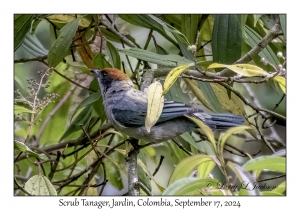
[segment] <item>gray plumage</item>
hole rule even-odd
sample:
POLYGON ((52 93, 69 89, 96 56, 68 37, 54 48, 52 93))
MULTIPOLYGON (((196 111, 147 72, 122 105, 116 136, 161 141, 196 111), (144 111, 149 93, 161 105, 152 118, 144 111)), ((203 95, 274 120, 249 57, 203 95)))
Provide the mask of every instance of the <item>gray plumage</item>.
POLYGON ((232 127, 244 124, 244 119, 242 116, 230 114, 211 114, 205 113, 201 110, 193 108, 183 103, 165 100, 163 110, 158 122, 151 128, 150 133, 145 129, 145 119, 147 111, 147 96, 144 92, 134 89, 133 83, 127 76, 127 75, 116 69, 105 69, 101 70, 91 70, 97 78, 101 89, 106 116, 115 128, 119 131, 133 138, 146 140, 150 142, 158 142, 170 139, 188 131, 198 128, 195 123, 184 116, 185 115, 196 117, 201 120, 207 125, 213 129, 221 130, 225 130, 232 127))

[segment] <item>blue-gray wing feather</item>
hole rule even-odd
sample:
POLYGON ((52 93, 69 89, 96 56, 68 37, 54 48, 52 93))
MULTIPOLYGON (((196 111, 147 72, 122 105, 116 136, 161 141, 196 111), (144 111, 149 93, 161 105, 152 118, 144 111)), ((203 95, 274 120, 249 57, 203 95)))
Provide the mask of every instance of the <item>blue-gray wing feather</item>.
MULTIPOLYGON (((121 106, 117 106, 112 110, 113 112, 114 117, 118 122, 127 127, 137 127, 142 126, 145 124, 145 120, 147 112, 147 103, 144 101, 140 101, 132 100, 129 107, 128 105, 125 111, 121 106)), ((160 117, 157 123, 159 123, 179 117, 184 116, 182 115, 192 113, 196 111, 198 112, 202 112, 202 110, 193 109, 193 108, 183 103, 165 100, 164 102, 164 106, 160 117)))

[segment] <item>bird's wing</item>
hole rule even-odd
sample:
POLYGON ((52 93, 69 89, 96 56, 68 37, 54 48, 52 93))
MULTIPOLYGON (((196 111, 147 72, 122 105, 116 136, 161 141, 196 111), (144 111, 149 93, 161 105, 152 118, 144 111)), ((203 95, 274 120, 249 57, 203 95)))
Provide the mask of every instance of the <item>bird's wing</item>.
MULTIPOLYGON (((122 102, 116 104, 112 110, 114 117, 118 122, 127 127, 137 127, 145 125, 145 120, 147 112, 147 100, 145 94, 139 91, 139 92, 130 93, 130 98, 124 97, 122 102), (122 106, 126 102, 126 107, 122 106)), ((177 102, 165 100, 163 109, 160 117, 158 123, 173 119, 174 118, 182 116, 188 113, 192 113, 196 111, 202 111, 200 110, 196 110, 189 106, 185 104, 177 102)))
POLYGON ((195 112, 202 112, 202 110, 195 109, 183 103, 172 101, 165 100, 164 102, 164 106, 162 112, 162 113, 158 121, 159 122, 163 122, 175 118, 183 116, 185 114, 187 114, 195 112))

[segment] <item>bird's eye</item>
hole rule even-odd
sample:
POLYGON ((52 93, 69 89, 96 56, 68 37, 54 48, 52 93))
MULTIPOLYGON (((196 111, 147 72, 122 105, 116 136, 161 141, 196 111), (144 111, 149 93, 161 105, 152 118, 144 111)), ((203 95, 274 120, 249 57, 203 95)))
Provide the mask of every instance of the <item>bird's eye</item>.
POLYGON ((102 76, 107 76, 107 72, 105 71, 101 71, 102 76))

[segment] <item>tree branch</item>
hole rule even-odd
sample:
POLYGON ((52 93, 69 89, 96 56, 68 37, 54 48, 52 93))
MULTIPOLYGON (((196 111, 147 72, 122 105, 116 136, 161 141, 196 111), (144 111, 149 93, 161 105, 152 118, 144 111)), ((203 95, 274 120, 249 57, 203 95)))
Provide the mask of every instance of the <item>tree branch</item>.
POLYGON ((113 25, 107 22, 107 19, 104 14, 103 16, 102 14, 101 19, 101 23, 108 28, 116 35, 124 42, 129 46, 132 47, 136 47, 134 43, 133 43, 122 34, 118 31, 115 29, 113 25))
POLYGON ((14 63, 24 63, 33 61, 37 61, 41 62, 45 60, 45 58, 46 60, 48 55, 43 55, 45 56, 41 56, 33 58, 21 58, 23 59, 14 60, 14 63))
POLYGON ((138 177, 137 162, 137 157, 139 152, 139 148, 134 146, 137 145, 138 140, 136 139, 131 139, 131 144, 133 145, 133 149, 129 152, 128 157, 128 195, 131 196, 139 196, 140 194, 138 177))

